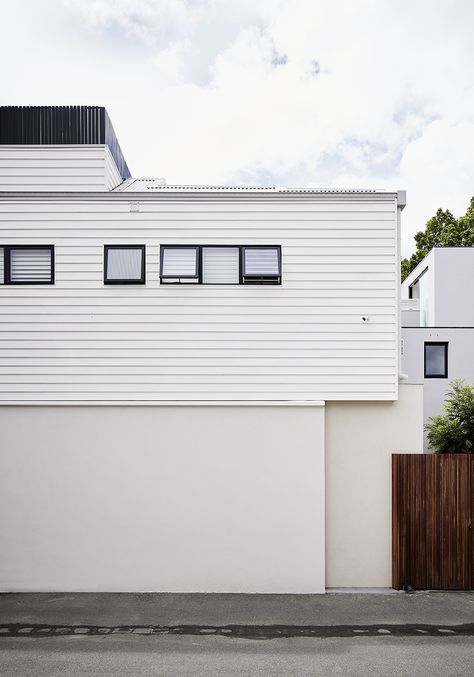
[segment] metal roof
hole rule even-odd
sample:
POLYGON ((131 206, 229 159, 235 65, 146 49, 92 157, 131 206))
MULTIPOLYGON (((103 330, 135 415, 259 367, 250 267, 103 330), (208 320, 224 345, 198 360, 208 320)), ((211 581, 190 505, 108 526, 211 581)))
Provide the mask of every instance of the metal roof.
POLYGON ((165 179, 161 178, 135 179, 133 178, 129 178, 114 189, 114 192, 145 192, 149 190, 153 190, 166 185, 165 179))
POLYGON ((203 192, 250 193, 264 193, 317 194, 371 194, 384 193, 388 192, 384 190, 368 189, 322 189, 249 186, 207 185, 166 185, 165 179, 136 179, 130 178, 125 181, 114 189, 114 192, 140 192, 144 193, 153 192, 174 192, 199 193, 203 192))

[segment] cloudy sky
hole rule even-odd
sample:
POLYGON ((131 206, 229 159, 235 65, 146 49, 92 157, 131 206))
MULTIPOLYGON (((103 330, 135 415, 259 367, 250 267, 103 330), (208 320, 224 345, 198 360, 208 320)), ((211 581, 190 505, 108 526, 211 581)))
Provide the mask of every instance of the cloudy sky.
POLYGON ((412 236, 440 206, 461 215, 474 192, 474 1, 470 0, 19 0, 0 0, 0 104, 73 104, 104 105, 108 110, 134 177, 165 177, 168 183, 211 183, 315 187, 408 189, 408 204, 403 217, 403 254, 413 250, 412 236))

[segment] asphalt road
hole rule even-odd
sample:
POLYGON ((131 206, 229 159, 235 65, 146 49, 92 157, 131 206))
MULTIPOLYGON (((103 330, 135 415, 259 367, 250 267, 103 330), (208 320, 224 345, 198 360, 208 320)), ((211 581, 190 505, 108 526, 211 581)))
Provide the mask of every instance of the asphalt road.
POLYGON ((87 637, 78 635, 74 637, 37 638, 17 637, 0 639, 0 676, 5 677, 119 677, 187 677, 235 676, 242 677, 316 677, 320 676, 361 677, 465 677, 474 674, 474 637, 412 637, 298 638, 263 640, 189 636, 117 636, 87 637))

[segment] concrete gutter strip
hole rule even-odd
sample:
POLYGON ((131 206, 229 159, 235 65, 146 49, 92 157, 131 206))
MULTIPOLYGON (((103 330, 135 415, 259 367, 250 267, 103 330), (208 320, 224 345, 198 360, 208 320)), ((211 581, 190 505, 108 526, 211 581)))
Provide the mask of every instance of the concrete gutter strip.
POLYGON ((123 632, 138 632, 140 628, 145 629, 143 634, 157 634, 161 632, 206 634, 206 627, 210 635, 233 626, 237 635, 252 626, 257 634, 265 633, 264 625, 289 633, 297 630, 307 636, 316 633, 336 631, 340 633, 359 628, 375 634, 378 630, 396 633, 396 626, 404 626, 404 633, 431 628, 435 634, 443 630, 455 629, 462 634, 472 634, 474 617, 474 592, 420 592, 412 594, 398 593, 394 594, 332 593, 321 595, 168 594, 164 593, 73 593, 65 594, 43 593, 20 593, 0 594, 0 626, 7 632, 17 633, 20 628, 43 626, 49 635, 57 633, 57 628, 63 627, 66 634, 83 626, 85 633, 95 632, 94 628, 108 630, 123 628, 123 632))

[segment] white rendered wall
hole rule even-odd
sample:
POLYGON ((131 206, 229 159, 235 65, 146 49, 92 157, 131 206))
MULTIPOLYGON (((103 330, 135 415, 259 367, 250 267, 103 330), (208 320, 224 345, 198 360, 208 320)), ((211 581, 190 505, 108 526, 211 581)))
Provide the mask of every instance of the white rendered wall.
POLYGON ((442 247, 432 249, 402 284, 402 298, 407 299, 410 285, 427 269, 420 279, 419 284, 421 319, 423 315, 423 308, 426 308, 426 322, 421 326, 438 327, 474 327, 474 304, 472 300, 474 296, 474 247, 442 247))
MULTIPOLYGON (((466 328, 412 328, 406 327, 402 329, 403 347, 403 354, 401 358, 402 370, 410 379, 424 381, 424 423, 426 424, 430 417, 442 412, 443 403, 451 380, 458 378, 462 379, 469 383, 474 384, 474 327, 466 328), (448 342, 448 378, 424 378, 424 345, 425 341, 448 342)), ((425 434, 424 443, 424 450, 429 451, 427 439, 425 434)))
POLYGON ((107 193, 100 195, 12 197, 0 196, 1 244, 55 244, 56 277, 54 286, 0 286, 1 345, 0 350, 0 403, 60 403, 220 401, 393 400, 397 395, 398 355, 398 298, 397 195, 376 193, 351 194, 179 193, 151 193, 107 193), (282 285, 162 285, 159 280, 160 244, 269 244, 282 246, 282 285), (146 285, 103 285, 104 244, 146 244, 146 285))
POLYGON ((474 247, 457 248, 438 248, 434 250, 435 260, 435 321, 429 326, 446 327, 474 327, 474 247))
POLYGON ((121 183, 122 179, 107 145, 0 145, 0 191, 110 191, 121 183))
POLYGON ((166 591, 312 593, 324 591, 324 407, 311 406, 299 407, 19 407, 0 409, 0 591, 166 591))
POLYGON ((327 402, 326 408, 326 587, 391 587, 392 575, 391 544, 391 453, 421 453, 423 444, 423 386, 400 384, 398 402, 327 402))

